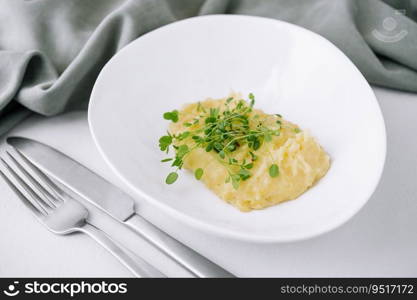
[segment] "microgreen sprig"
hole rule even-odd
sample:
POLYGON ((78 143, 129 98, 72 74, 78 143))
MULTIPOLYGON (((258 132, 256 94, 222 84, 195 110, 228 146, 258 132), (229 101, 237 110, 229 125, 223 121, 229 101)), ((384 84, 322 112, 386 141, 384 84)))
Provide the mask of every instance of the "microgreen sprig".
MULTIPOLYGON (((265 142, 270 142, 273 136, 279 136, 281 127, 281 116, 277 115, 278 119, 273 126, 265 126, 265 120, 261 120, 258 115, 253 116, 252 112, 255 102, 255 97, 251 92, 248 97, 249 102, 231 97, 224 102, 224 109, 216 108, 206 108, 199 102, 196 109, 200 115, 190 122, 182 123, 186 130, 176 134, 168 133, 159 139, 160 150, 168 153, 171 148, 175 154, 172 158, 165 159, 161 162, 172 162, 171 166, 177 169, 166 177, 166 184, 172 184, 178 179, 178 172, 182 167, 185 159, 189 153, 198 148, 202 148, 207 152, 215 153, 218 161, 226 168, 228 175, 225 182, 230 183, 237 190, 241 182, 247 180, 252 176, 251 171, 258 157, 255 153, 265 142), (243 159, 238 159, 233 156, 233 152, 242 147, 247 144, 248 151, 243 159)), ((164 119, 169 120, 175 123, 179 121, 179 112, 175 110, 163 114, 164 119)), ((269 168, 269 175, 276 178, 279 174, 279 169, 277 164, 273 163, 269 168)), ((197 168, 194 174, 195 178, 199 180, 204 176, 203 168, 197 168)))

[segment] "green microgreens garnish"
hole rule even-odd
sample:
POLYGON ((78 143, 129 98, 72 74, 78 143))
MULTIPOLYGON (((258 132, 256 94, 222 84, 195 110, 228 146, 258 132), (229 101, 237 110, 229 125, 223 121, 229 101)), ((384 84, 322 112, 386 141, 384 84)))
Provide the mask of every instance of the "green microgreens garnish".
POLYGON ((168 135, 166 136, 162 136, 159 140, 159 146, 161 151, 167 151, 169 146, 171 145, 172 141, 172 136, 168 135))
MULTIPOLYGON (((197 118, 182 124, 188 129, 178 134, 168 134, 159 138, 159 146, 161 150, 168 153, 169 149, 173 149, 175 153, 174 157, 162 160, 162 162, 172 161, 171 166, 177 168, 166 177, 166 184, 172 184, 178 179, 178 172, 182 167, 186 156, 194 150, 198 148, 205 149, 206 152, 211 152, 215 153, 218 160, 227 170, 228 176, 224 182, 229 183, 229 181, 236 190, 242 181, 249 179, 252 175, 250 171, 253 167, 258 157, 255 153, 264 143, 271 141, 273 136, 280 136, 281 120, 277 120, 273 126, 266 127, 258 114, 254 115, 252 113, 255 102, 255 97, 252 93, 248 95, 249 103, 241 99, 236 99, 233 97, 228 98, 224 105, 226 109, 214 108, 206 108, 199 102, 196 109, 199 114, 197 118), (247 145, 248 151, 240 160, 233 156, 233 152, 242 147, 243 145, 247 145)), ((176 122, 179 120, 178 110, 174 110, 163 115, 164 119, 176 122)), ((277 163, 272 163, 269 168, 269 175, 276 178, 279 174, 279 169, 277 163)), ((197 168, 194 173, 195 178, 200 180, 205 172, 202 168, 197 168)))
POLYGON ((204 173, 204 170, 201 168, 199 168, 195 170, 195 178, 198 180, 200 180, 204 173))
POLYGON ((167 184, 171 184, 175 182, 176 181, 178 177, 178 173, 176 172, 172 172, 167 176, 166 181, 167 184))
POLYGON ((269 169, 269 173, 271 177, 277 177, 279 174, 279 168, 277 164, 272 164, 269 169))
POLYGON ((172 110, 174 111, 164 113, 163 116, 164 119, 173 121, 175 124, 178 120, 178 111, 176 110, 172 110))

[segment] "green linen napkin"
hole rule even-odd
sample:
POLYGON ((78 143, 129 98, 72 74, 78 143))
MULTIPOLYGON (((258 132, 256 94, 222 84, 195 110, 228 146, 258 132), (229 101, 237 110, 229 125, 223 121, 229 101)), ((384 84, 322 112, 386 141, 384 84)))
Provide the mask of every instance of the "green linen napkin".
MULTIPOLYGON (((121 48, 143 34, 171 22, 198 15, 215 14, 240 14, 262 16, 282 20, 302 26, 320 34, 334 43, 352 60, 370 82, 374 84, 413 92, 417 90, 417 0, 217 0, 13 0, 0 0, 0 135, 31 111, 49 116, 73 109, 85 108, 93 85, 103 65, 121 48)), ((124 105, 121 99, 117 105, 124 105)))

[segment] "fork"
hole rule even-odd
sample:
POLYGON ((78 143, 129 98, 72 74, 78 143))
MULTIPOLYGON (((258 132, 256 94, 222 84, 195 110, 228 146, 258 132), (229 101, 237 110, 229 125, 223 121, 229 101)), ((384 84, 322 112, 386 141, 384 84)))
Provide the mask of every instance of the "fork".
POLYGON ((102 231, 88 222, 88 210, 82 204, 71 197, 60 188, 50 179, 35 166, 29 162, 25 162, 26 167, 17 160, 10 152, 6 151, 9 160, 13 163, 14 167, 4 159, 0 157, 1 161, 9 176, 0 169, 0 175, 23 203, 35 216, 43 224, 53 233, 61 235, 65 235, 77 232, 85 233, 96 241, 106 249, 113 255, 137 277, 165 277, 163 274, 138 256, 121 247, 102 231))

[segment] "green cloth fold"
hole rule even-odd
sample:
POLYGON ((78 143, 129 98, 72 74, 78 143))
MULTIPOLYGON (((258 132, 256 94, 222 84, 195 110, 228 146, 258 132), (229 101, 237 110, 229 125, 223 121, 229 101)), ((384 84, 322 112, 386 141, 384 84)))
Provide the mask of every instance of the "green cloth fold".
POLYGON ((166 24, 193 16, 211 14, 240 14, 262 16, 286 21, 309 29, 327 38, 342 50, 358 67, 370 83, 417 93, 417 0, 217 0, 11 0, 0 0, 0 133, 12 125, 11 114, 16 114, 16 109, 7 109, 11 104, 48 116, 74 109, 85 108, 93 85, 102 67, 121 48, 143 34, 166 24))

